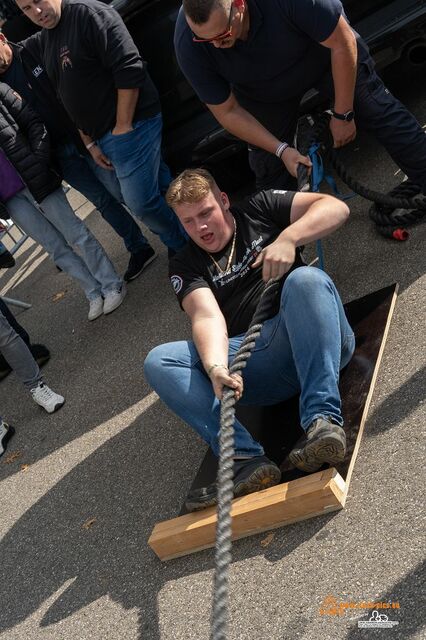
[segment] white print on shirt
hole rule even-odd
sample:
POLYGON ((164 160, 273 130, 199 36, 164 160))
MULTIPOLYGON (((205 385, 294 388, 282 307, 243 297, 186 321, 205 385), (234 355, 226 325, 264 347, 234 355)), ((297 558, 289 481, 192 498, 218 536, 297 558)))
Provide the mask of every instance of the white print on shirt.
POLYGON ((173 275, 170 279, 171 279, 171 283, 176 294, 178 294, 182 288, 183 284, 183 281, 181 277, 177 275, 173 275))
POLYGON ((62 71, 65 71, 68 67, 72 68, 73 67, 71 59, 69 56, 70 53, 69 48, 67 45, 60 47, 60 51, 59 56, 60 54, 61 67, 62 71))
POLYGON ((37 78, 43 72, 43 68, 39 65, 32 70, 32 74, 37 78))
POLYGON ((250 266, 255 260, 262 250, 263 236, 259 236, 257 239, 253 240, 250 246, 248 246, 240 262, 239 262, 234 265, 225 273, 214 275, 212 278, 213 282, 220 286, 226 285, 238 278, 240 278, 247 274, 250 268, 250 266))
POLYGON ((283 195, 287 193, 287 191, 285 190, 273 190, 272 193, 275 194, 281 194, 283 195))

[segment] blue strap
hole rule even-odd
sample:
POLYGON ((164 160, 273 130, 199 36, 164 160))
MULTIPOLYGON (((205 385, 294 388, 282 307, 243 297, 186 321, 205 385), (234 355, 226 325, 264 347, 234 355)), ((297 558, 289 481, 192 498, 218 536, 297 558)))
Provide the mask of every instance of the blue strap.
POLYGON ((324 179, 328 183, 337 197, 344 201, 353 197, 357 194, 351 192, 348 194, 344 194, 340 192, 332 175, 324 172, 324 167, 322 158, 319 152, 320 145, 317 143, 313 143, 309 149, 308 154, 312 163, 312 178, 311 180, 313 192, 319 192, 319 188, 324 179))

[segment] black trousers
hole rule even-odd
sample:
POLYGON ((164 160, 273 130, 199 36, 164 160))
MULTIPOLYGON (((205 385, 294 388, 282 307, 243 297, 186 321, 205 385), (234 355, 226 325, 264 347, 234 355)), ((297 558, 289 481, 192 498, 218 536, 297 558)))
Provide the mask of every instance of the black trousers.
MULTIPOLYGON (((365 51, 359 58, 354 102, 355 120, 358 129, 371 133, 385 148, 394 161, 406 175, 426 193, 426 136, 417 120, 405 106, 391 94, 375 71, 375 62, 365 51)), ((256 176, 256 185, 258 189, 278 188, 295 189, 295 181, 287 172, 282 162, 273 155, 257 148, 249 151, 249 163, 256 176)), ((297 124, 300 99, 285 103, 282 114, 282 126, 280 131, 272 131, 280 139, 292 144, 297 124)), ((317 88, 321 97, 333 104, 333 83, 330 71, 318 84, 317 88)), ((265 127, 269 127, 265 120, 265 127)))

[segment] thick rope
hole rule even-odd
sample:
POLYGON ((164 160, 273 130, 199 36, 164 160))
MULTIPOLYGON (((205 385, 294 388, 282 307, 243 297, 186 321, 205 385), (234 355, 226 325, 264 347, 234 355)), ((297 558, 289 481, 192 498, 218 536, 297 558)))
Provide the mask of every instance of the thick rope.
POLYGON ((302 141, 300 145, 300 152, 304 155, 308 154, 309 149, 314 142, 320 143, 325 157, 331 164, 340 178, 351 190, 374 203, 369 212, 370 218, 374 221, 382 235, 404 239, 395 235, 395 230, 401 230, 400 227, 414 224, 426 217, 426 197, 419 192, 419 186, 407 181, 402 183, 386 194, 373 190, 359 183, 349 172, 339 157, 339 150, 333 149, 329 123, 330 116, 324 112, 318 118, 311 130, 307 140, 302 141), (394 209, 408 210, 403 213, 394 209))
MULTIPOLYGON (((232 529, 231 510, 234 486, 233 479, 234 451, 235 393, 233 389, 225 387, 221 404, 219 445, 220 450, 217 480, 217 497, 218 501, 215 555, 215 569, 211 640, 226 640, 227 634, 228 610, 228 583, 229 569, 232 557, 231 552, 231 543, 232 529)), ((265 287, 248 330, 232 363, 229 370, 231 374, 241 374, 246 365, 255 345, 255 341, 260 334, 263 322, 269 317, 280 283, 271 279, 265 287)))

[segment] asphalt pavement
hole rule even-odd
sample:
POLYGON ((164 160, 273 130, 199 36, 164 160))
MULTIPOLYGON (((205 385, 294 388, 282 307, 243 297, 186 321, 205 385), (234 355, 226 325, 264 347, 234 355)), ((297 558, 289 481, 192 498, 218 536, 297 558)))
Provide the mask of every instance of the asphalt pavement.
MULTIPOLYGON (((177 304, 167 278, 167 251, 153 238, 159 257, 129 288, 126 300, 116 312, 89 324, 85 298, 75 282, 55 268, 42 249, 29 240, 17 255, 17 267, 0 272, 0 293, 32 303, 32 309, 15 313, 34 341, 47 344, 53 356, 43 370, 48 384, 67 398, 64 408, 50 416, 41 410, 12 375, 0 384, 1 412, 17 431, 0 463, 0 639, 9 640, 206 640, 209 636, 214 561, 213 549, 162 564, 146 544, 155 522, 176 516, 205 451, 205 445, 161 404, 144 380, 142 366, 146 354, 157 344, 189 336, 189 324, 177 304)), ((389 241, 377 234, 368 218, 368 203, 358 197, 350 200, 351 216, 346 226, 324 241, 327 268, 346 302, 398 281, 398 299, 345 509, 234 543, 230 579, 229 640, 352 640, 380 636, 392 639, 424 639, 424 527, 423 504, 424 489, 425 355, 425 224, 411 228, 408 242, 389 241), (392 602, 396 607, 385 612, 395 625, 387 630, 358 628, 358 621, 368 621, 372 612, 362 604, 392 602), (340 615, 331 615, 335 602, 347 605, 340 615)), ((348 161, 358 179, 383 192, 400 182, 401 175, 384 150, 367 137, 359 136, 348 161)), ((77 193, 70 193, 71 201, 107 250, 120 273, 127 267, 127 255, 119 238, 77 193)), ((426 90, 422 74, 411 82, 395 83, 395 91, 426 127, 426 90)))

